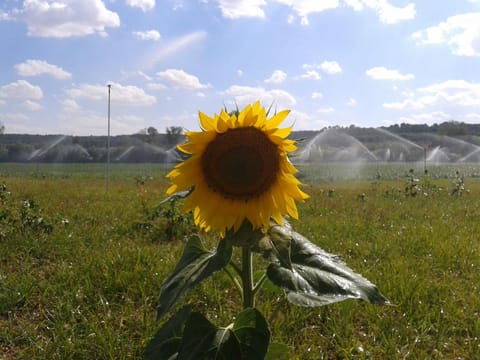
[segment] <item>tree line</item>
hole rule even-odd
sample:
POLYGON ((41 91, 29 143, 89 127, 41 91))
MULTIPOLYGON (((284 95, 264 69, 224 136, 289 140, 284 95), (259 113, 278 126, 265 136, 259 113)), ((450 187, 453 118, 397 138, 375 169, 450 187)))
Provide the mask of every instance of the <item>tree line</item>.
MULTIPOLYGON (((0 162, 105 162, 107 158, 107 136, 102 136, 31 135, 27 134, 5 134, 5 127, 0 123, 0 162)), ((183 155, 176 150, 176 145, 184 141, 183 127, 172 126, 165 129, 165 133, 161 133, 154 127, 149 127, 136 134, 112 136, 110 138, 110 158, 112 162, 177 162, 183 155)), ((444 123, 431 125, 421 124, 409 124, 403 123, 381 128, 391 133, 407 138, 415 137, 415 142, 428 143, 430 134, 453 137, 480 137, 480 124, 470 124, 454 121, 442 122, 444 123)), ((362 142, 370 149, 374 149, 379 137, 378 131, 374 128, 365 128, 351 125, 346 127, 336 126, 330 127, 346 133, 362 142)), ((296 140, 300 140, 299 147, 321 131, 293 131, 290 137, 296 140)))

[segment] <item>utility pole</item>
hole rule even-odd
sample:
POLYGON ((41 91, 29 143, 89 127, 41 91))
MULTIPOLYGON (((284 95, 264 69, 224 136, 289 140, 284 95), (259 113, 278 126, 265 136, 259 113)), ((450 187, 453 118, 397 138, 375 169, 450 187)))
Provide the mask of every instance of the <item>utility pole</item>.
POLYGON ((107 159, 106 188, 106 192, 110 191, 109 190, 110 167, 110 100, 111 88, 111 84, 107 84, 108 90, 108 121, 107 142, 107 159))

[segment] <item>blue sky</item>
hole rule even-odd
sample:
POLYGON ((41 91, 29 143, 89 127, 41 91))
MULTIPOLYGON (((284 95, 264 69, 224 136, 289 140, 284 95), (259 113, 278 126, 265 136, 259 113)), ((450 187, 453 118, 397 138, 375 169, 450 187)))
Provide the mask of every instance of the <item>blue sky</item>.
POLYGON ((162 132, 169 126, 181 126, 189 130, 198 130, 198 110, 212 115, 225 106, 233 108, 259 99, 266 106, 293 110, 285 122, 296 130, 316 130, 333 125, 373 127, 404 123, 430 124, 453 120, 475 123, 480 121, 480 0, 403 1, 399 0, 68 0, 1 0, 0 8, 0 120, 7 133, 101 135, 107 133, 107 84, 111 84, 111 131, 113 135, 135 133, 152 125, 162 132))

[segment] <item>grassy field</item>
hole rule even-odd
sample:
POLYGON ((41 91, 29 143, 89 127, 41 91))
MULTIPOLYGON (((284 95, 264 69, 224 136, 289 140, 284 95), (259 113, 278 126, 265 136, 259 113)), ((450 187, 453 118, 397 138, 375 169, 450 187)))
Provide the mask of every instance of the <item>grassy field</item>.
MULTIPOLYGON (((267 284, 257 298, 258 308, 269 321, 274 341, 289 345, 288 359, 478 359, 480 352, 480 181, 477 166, 429 169, 429 176, 414 181, 413 176, 407 179, 408 169, 377 166, 350 181, 338 181, 346 176, 327 168, 301 165, 301 175, 311 199, 299 206, 300 220, 292 222, 293 228, 327 251, 341 255, 349 266, 375 283, 394 305, 381 307, 359 302, 349 301, 320 308, 299 308, 288 303, 281 292, 267 284), (456 170, 465 175, 464 190, 460 196, 452 196, 454 175, 456 170)), ((0 203, 0 359, 140 359, 146 344, 159 326, 155 320, 161 282, 172 269, 182 252, 184 242, 181 231, 170 241, 165 234, 169 224, 155 206, 164 198, 166 167, 148 164, 112 167, 109 191, 105 192, 105 165, 0 164, 0 203)), ((197 288, 184 300, 207 315, 212 322, 226 326, 240 309, 238 296, 225 273, 218 273, 197 288)), ((216 239, 206 238, 206 246, 214 246, 216 239)), ((262 269, 262 259, 256 259, 256 269, 262 269)))

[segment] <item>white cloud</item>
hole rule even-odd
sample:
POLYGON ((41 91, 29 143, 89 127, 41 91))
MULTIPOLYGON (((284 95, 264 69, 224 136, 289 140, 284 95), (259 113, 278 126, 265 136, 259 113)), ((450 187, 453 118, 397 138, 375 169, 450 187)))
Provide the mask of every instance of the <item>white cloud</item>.
POLYGON ((182 70, 176 69, 169 69, 155 74, 169 86, 173 88, 180 89, 192 90, 206 88, 211 86, 207 84, 202 84, 196 76, 189 74, 182 70))
POLYGON ((0 98, 7 98, 28 99, 32 99, 37 100, 42 98, 43 94, 42 89, 38 86, 30 84, 28 81, 22 80, 16 80, 18 81, 0 87, 0 98))
POLYGON ((62 105, 64 110, 68 112, 75 112, 81 109, 80 108, 80 107, 76 101, 72 99, 66 99, 61 103, 62 105))
POLYGON ((27 26, 27 35, 37 37, 47 37, 64 38, 76 36, 84 36, 94 34, 106 35, 105 28, 110 27, 117 27, 121 24, 118 14, 107 9, 102 0, 59 0, 55 1, 41 0, 24 0, 22 9, 14 9, 9 15, 10 19, 24 21, 27 26))
POLYGON ((363 10, 364 6, 364 4, 359 0, 344 0, 344 3, 348 6, 352 7, 355 11, 359 11, 363 10))
POLYGON ((151 83, 147 84, 147 86, 150 90, 167 90, 168 88, 165 84, 157 83, 151 83))
POLYGON ((317 71, 313 70, 307 70, 305 73, 300 76, 303 79, 320 80, 321 78, 320 74, 317 71))
POLYGON ((265 14, 262 8, 267 4, 265 0, 216 0, 224 18, 232 19, 236 19, 244 17, 251 17, 264 18, 265 14))
POLYGON ((30 59, 25 62, 14 65, 18 75, 26 77, 33 76, 37 76, 45 74, 61 80, 68 79, 72 77, 71 73, 70 73, 55 65, 49 64, 48 62, 40 60, 32 60, 30 59))
POLYGON ((325 108, 321 108, 316 111, 319 113, 331 113, 335 111, 336 110, 332 107, 329 107, 325 108))
POLYGON ((404 101, 398 102, 385 103, 382 105, 384 108, 396 110, 411 109, 420 109, 425 107, 425 104, 424 104, 420 101, 409 99, 405 99, 404 101))
POLYGON ((348 102, 347 101, 347 106, 352 107, 353 107, 357 105, 357 100, 353 98, 350 98, 348 102))
POLYGON ((433 84, 429 86, 417 89, 418 93, 423 93, 432 94, 429 96, 435 99, 431 102, 436 104, 443 103, 453 104, 459 106, 480 106, 480 83, 473 83, 463 80, 449 80, 441 83, 433 84))
POLYGON ((254 87, 234 85, 225 90, 226 96, 232 99, 232 103, 241 106, 260 100, 264 106, 268 106, 273 105, 273 108, 277 108, 280 110, 291 107, 296 104, 295 98, 289 93, 283 90, 274 89, 270 90, 267 90, 261 87, 254 87))
POLYGON ((335 61, 324 61, 320 66, 321 69, 325 72, 329 74, 338 74, 342 72, 342 70, 339 64, 335 61))
POLYGON ((242 77, 243 75, 243 71, 240 69, 239 68, 236 72, 236 73, 238 77, 242 77))
POLYGON ((411 3, 407 4, 404 8, 396 7, 390 4, 386 1, 378 1, 378 4, 376 8, 380 21, 386 24, 394 24, 402 21, 414 19, 416 14, 415 4, 411 3))
POLYGON ((476 122, 480 122, 480 113, 469 113, 464 117, 469 121, 476 122))
POLYGON ((29 120, 30 118, 26 115, 22 113, 0 113, 0 122, 4 123, 7 122, 21 122, 29 120))
MULTIPOLYGON (((149 106, 157 102, 154 96, 145 93, 144 90, 135 86, 126 86, 111 82, 111 99, 112 103, 116 103, 121 105, 138 106, 149 106)), ((107 85, 99 85, 83 84, 79 86, 68 90, 67 93, 71 98, 78 99, 85 99, 97 101, 107 101, 108 94, 107 85)))
POLYGON ((313 119, 309 114, 295 110, 292 110, 288 118, 293 124, 295 130, 319 130, 329 125, 328 123, 321 119, 317 117, 313 119))
POLYGON ((375 67, 366 71, 366 75, 376 80, 397 80, 402 81, 407 80, 411 80, 415 78, 413 74, 401 74, 398 70, 394 70, 388 69, 384 67, 375 67))
POLYGON ((439 111, 435 111, 430 113, 424 113, 414 114, 406 116, 400 117, 400 121, 403 123, 422 124, 426 124, 441 123, 447 121, 452 121, 452 115, 444 112, 439 111))
POLYGON ((416 15, 415 3, 409 3, 403 7, 397 7, 391 4, 386 0, 342 0, 346 5, 354 9, 354 11, 362 11, 366 7, 372 9, 376 12, 378 17, 382 23, 389 24, 395 24, 404 21, 414 19, 416 15))
POLYGON ((125 0, 125 3, 130 6, 133 7, 137 7, 141 9, 144 12, 154 9, 155 5, 155 0, 125 0))
POLYGON ((443 82, 434 84, 420 88, 415 91, 414 95, 409 98, 399 102, 383 103, 384 108, 399 110, 410 109, 422 109, 428 107, 446 107, 446 106, 458 108, 465 107, 476 107, 480 106, 480 83, 473 83, 463 80, 448 80, 443 82))
POLYGON ((313 13, 322 12, 326 10, 338 8, 339 4, 339 0, 274 0, 277 2, 291 7, 295 14, 300 17, 301 21, 301 25, 307 26, 309 23, 308 16, 313 13))
POLYGON ((160 33, 156 30, 151 30, 147 31, 137 31, 133 32, 133 35, 138 38, 142 40, 151 40, 156 41, 160 39, 161 37, 160 33))
POLYGON ((480 12, 475 13, 469 13, 452 16, 447 18, 447 20, 439 24, 416 32, 412 34, 412 38, 416 41, 417 45, 444 44, 450 47, 453 54, 460 56, 480 56, 480 12))
POLYGON ((37 111, 43 108, 42 107, 39 103, 30 100, 26 100, 23 105, 24 105, 25 108, 30 111, 37 111))
POLYGON ((314 99, 319 99, 323 98, 323 94, 319 92, 314 92, 311 94, 311 98, 314 99))
POLYGON ((284 82, 287 77, 287 75, 284 71, 280 70, 276 70, 272 73, 271 77, 265 80, 265 83, 278 84, 284 82))

